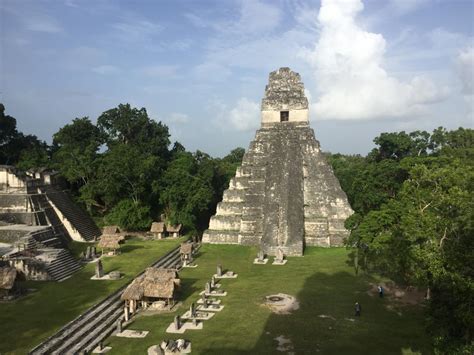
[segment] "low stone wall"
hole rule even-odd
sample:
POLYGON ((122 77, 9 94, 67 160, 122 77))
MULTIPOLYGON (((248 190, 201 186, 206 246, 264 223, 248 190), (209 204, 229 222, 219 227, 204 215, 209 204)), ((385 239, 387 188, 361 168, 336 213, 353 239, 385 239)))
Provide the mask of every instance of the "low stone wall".
POLYGON ((29 234, 29 231, 23 230, 9 230, 1 229, 0 232, 0 242, 10 244, 14 244, 18 242, 22 237, 24 237, 29 234))
POLYGON ((0 194, 0 212, 25 212, 30 210, 28 200, 28 195, 24 194, 0 194))
POLYGON ((0 221, 2 221, 11 224, 15 224, 34 225, 36 224, 35 217, 35 213, 29 212, 8 212, 6 213, 0 213, 0 221))
POLYGON ((16 259, 8 260, 9 265, 16 268, 25 278, 26 280, 43 281, 51 280, 44 263, 39 262, 32 258, 20 258, 16 259))

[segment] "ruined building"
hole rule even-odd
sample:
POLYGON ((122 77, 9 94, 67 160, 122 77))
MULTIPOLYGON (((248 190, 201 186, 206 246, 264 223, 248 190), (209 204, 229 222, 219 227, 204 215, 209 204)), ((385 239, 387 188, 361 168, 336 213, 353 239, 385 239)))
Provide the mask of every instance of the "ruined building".
POLYGON ((57 173, 44 169, 24 172, 18 170, 14 167, 2 165, 0 169, 0 262, 16 268, 26 279, 37 280, 61 280, 69 276, 81 267, 67 250, 67 245, 69 241, 89 242, 100 236, 100 231, 87 213, 77 206, 69 195, 62 187, 57 173))
POLYGON ((235 177, 231 179, 229 187, 224 193, 222 202, 218 204, 216 214, 211 218, 209 228, 203 235, 203 243, 257 245, 267 254, 274 255, 277 249, 281 248, 286 255, 302 255, 305 245, 316 246, 341 246, 348 232, 344 227, 344 220, 353 213, 346 196, 332 170, 321 152, 319 143, 315 138, 314 131, 310 128, 308 116, 308 101, 304 93, 304 87, 299 75, 288 68, 282 68, 270 74, 261 107, 261 125, 243 158, 242 165, 237 169, 235 177))

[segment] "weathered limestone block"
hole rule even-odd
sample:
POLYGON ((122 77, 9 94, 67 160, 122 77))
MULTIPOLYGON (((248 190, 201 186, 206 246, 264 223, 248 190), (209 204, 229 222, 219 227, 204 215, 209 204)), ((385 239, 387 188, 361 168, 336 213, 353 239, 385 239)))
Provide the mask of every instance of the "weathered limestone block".
POLYGON ((241 220, 240 216, 236 215, 216 215, 212 217, 211 216, 210 227, 211 229, 218 230, 232 230, 239 231, 240 229, 240 224, 241 220))
POLYGON ((245 197, 245 192, 241 190, 235 190, 229 189, 225 191, 223 197, 223 201, 228 202, 243 202, 245 197))
POLYGON ((223 201, 219 203, 217 207, 216 214, 221 215, 241 215, 242 213, 243 203, 241 202, 227 202, 223 201))
POLYGON ((224 192, 223 202, 219 204, 216 215, 211 218, 209 229, 204 233, 203 243, 226 243, 250 245, 259 245, 262 251, 269 255, 274 255, 280 248, 285 255, 302 255, 304 244, 328 247, 341 245, 348 232, 344 227, 344 220, 353 213, 336 177, 320 150, 320 146, 308 122, 308 103, 299 74, 293 72, 288 68, 281 68, 271 74, 262 103, 262 126, 257 132, 242 160, 242 164, 229 184, 229 189, 224 192))
POLYGON ((235 231, 225 230, 223 231, 207 229, 203 235, 202 241, 203 243, 218 244, 239 244, 239 233, 235 231))

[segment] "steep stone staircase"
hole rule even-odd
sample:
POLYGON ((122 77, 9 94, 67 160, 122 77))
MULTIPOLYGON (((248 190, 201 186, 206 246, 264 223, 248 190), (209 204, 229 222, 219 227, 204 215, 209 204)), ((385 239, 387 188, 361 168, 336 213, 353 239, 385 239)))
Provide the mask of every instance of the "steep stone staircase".
POLYGON ((45 186, 40 188, 41 192, 45 193, 47 197, 60 211, 63 215, 79 233, 85 241, 92 241, 97 237, 101 235, 101 232, 87 213, 79 207, 65 191, 59 190, 52 186, 45 186))
POLYGON ((50 276, 56 281, 60 281, 65 279, 70 276, 81 268, 81 266, 72 256, 67 250, 63 249, 53 249, 49 251, 52 261, 47 265, 47 270, 50 276))
POLYGON ((32 208, 37 213, 35 213, 38 225, 51 225, 55 234, 65 242, 72 240, 70 236, 44 194, 30 194, 29 197, 32 208))

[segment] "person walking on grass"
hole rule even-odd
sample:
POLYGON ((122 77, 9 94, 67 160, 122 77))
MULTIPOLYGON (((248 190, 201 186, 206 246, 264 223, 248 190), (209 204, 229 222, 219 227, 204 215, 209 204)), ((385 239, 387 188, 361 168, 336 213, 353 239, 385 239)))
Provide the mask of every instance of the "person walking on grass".
POLYGON ((355 304, 355 315, 356 317, 360 317, 361 313, 361 307, 359 303, 357 301, 355 304))
POLYGON ((382 286, 380 285, 379 284, 378 289, 379 297, 382 298, 384 297, 384 290, 382 286))

